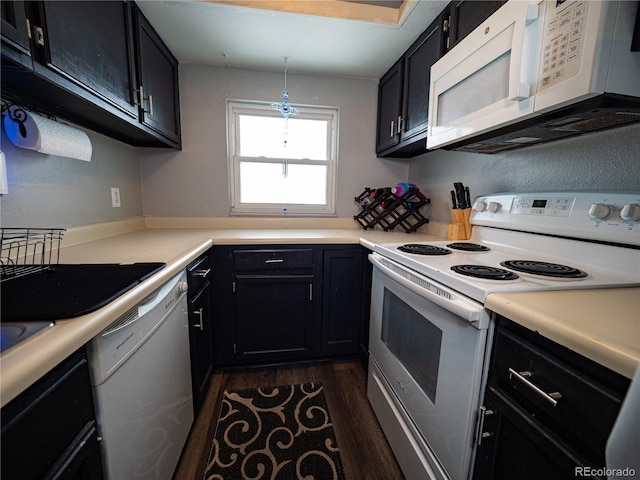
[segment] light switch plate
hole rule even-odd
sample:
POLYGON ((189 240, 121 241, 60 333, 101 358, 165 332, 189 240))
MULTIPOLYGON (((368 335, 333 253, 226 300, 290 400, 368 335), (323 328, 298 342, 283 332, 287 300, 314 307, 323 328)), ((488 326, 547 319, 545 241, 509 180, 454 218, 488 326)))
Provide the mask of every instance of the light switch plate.
POLYGON ((120 191, 118 187, 111 187, 111 189, 112 207, 116 208, 121 206, 120 191))

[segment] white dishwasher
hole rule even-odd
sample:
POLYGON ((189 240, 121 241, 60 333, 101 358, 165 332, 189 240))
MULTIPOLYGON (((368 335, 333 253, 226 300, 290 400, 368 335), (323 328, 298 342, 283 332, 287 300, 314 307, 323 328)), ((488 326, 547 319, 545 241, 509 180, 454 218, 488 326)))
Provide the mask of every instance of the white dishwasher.
POLYGON ((115 321, 88 344, 88 354, 105 478, 109 480, 171 479, 194 419, 190 370, 189 340, 186 293, 187 288, 186 275, 182 273, 174 277, 142 302, 115 321))

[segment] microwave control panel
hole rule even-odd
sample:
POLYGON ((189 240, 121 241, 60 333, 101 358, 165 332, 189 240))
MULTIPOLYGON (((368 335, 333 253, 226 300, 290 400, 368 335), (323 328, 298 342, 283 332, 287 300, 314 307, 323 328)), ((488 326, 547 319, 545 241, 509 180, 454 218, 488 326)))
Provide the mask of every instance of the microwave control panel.
POLYGON ((586 20, 589 6, 587 0, 572 0, 561 2, 553 0, 547 3, 542 45, 542 54, 539 79, 537 90, 541 91, 578 74, 581 66, 580 60, 583 48, 586 31, 586 20))

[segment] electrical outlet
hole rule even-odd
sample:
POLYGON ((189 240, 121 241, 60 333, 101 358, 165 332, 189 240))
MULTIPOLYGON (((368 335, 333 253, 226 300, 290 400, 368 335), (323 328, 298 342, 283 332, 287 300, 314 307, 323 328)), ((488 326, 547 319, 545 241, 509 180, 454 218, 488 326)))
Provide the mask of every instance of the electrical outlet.
POLYGON ((111 189, 112 207, 116 208, 121 206, 120 191, 118 187, 111 187, 111 189))

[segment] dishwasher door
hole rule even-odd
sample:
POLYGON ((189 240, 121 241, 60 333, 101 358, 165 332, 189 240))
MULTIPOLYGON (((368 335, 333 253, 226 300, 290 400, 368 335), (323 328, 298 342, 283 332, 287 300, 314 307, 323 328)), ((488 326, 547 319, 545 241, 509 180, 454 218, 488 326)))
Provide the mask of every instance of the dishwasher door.
POLYGON ((180 456, 194 418, 192 399, 185 276, 181 274, 175 277, 139 305, 124 315, 89 343, 88 350, 105 477, 112 480, 156 479, 170 480, 180 456))

